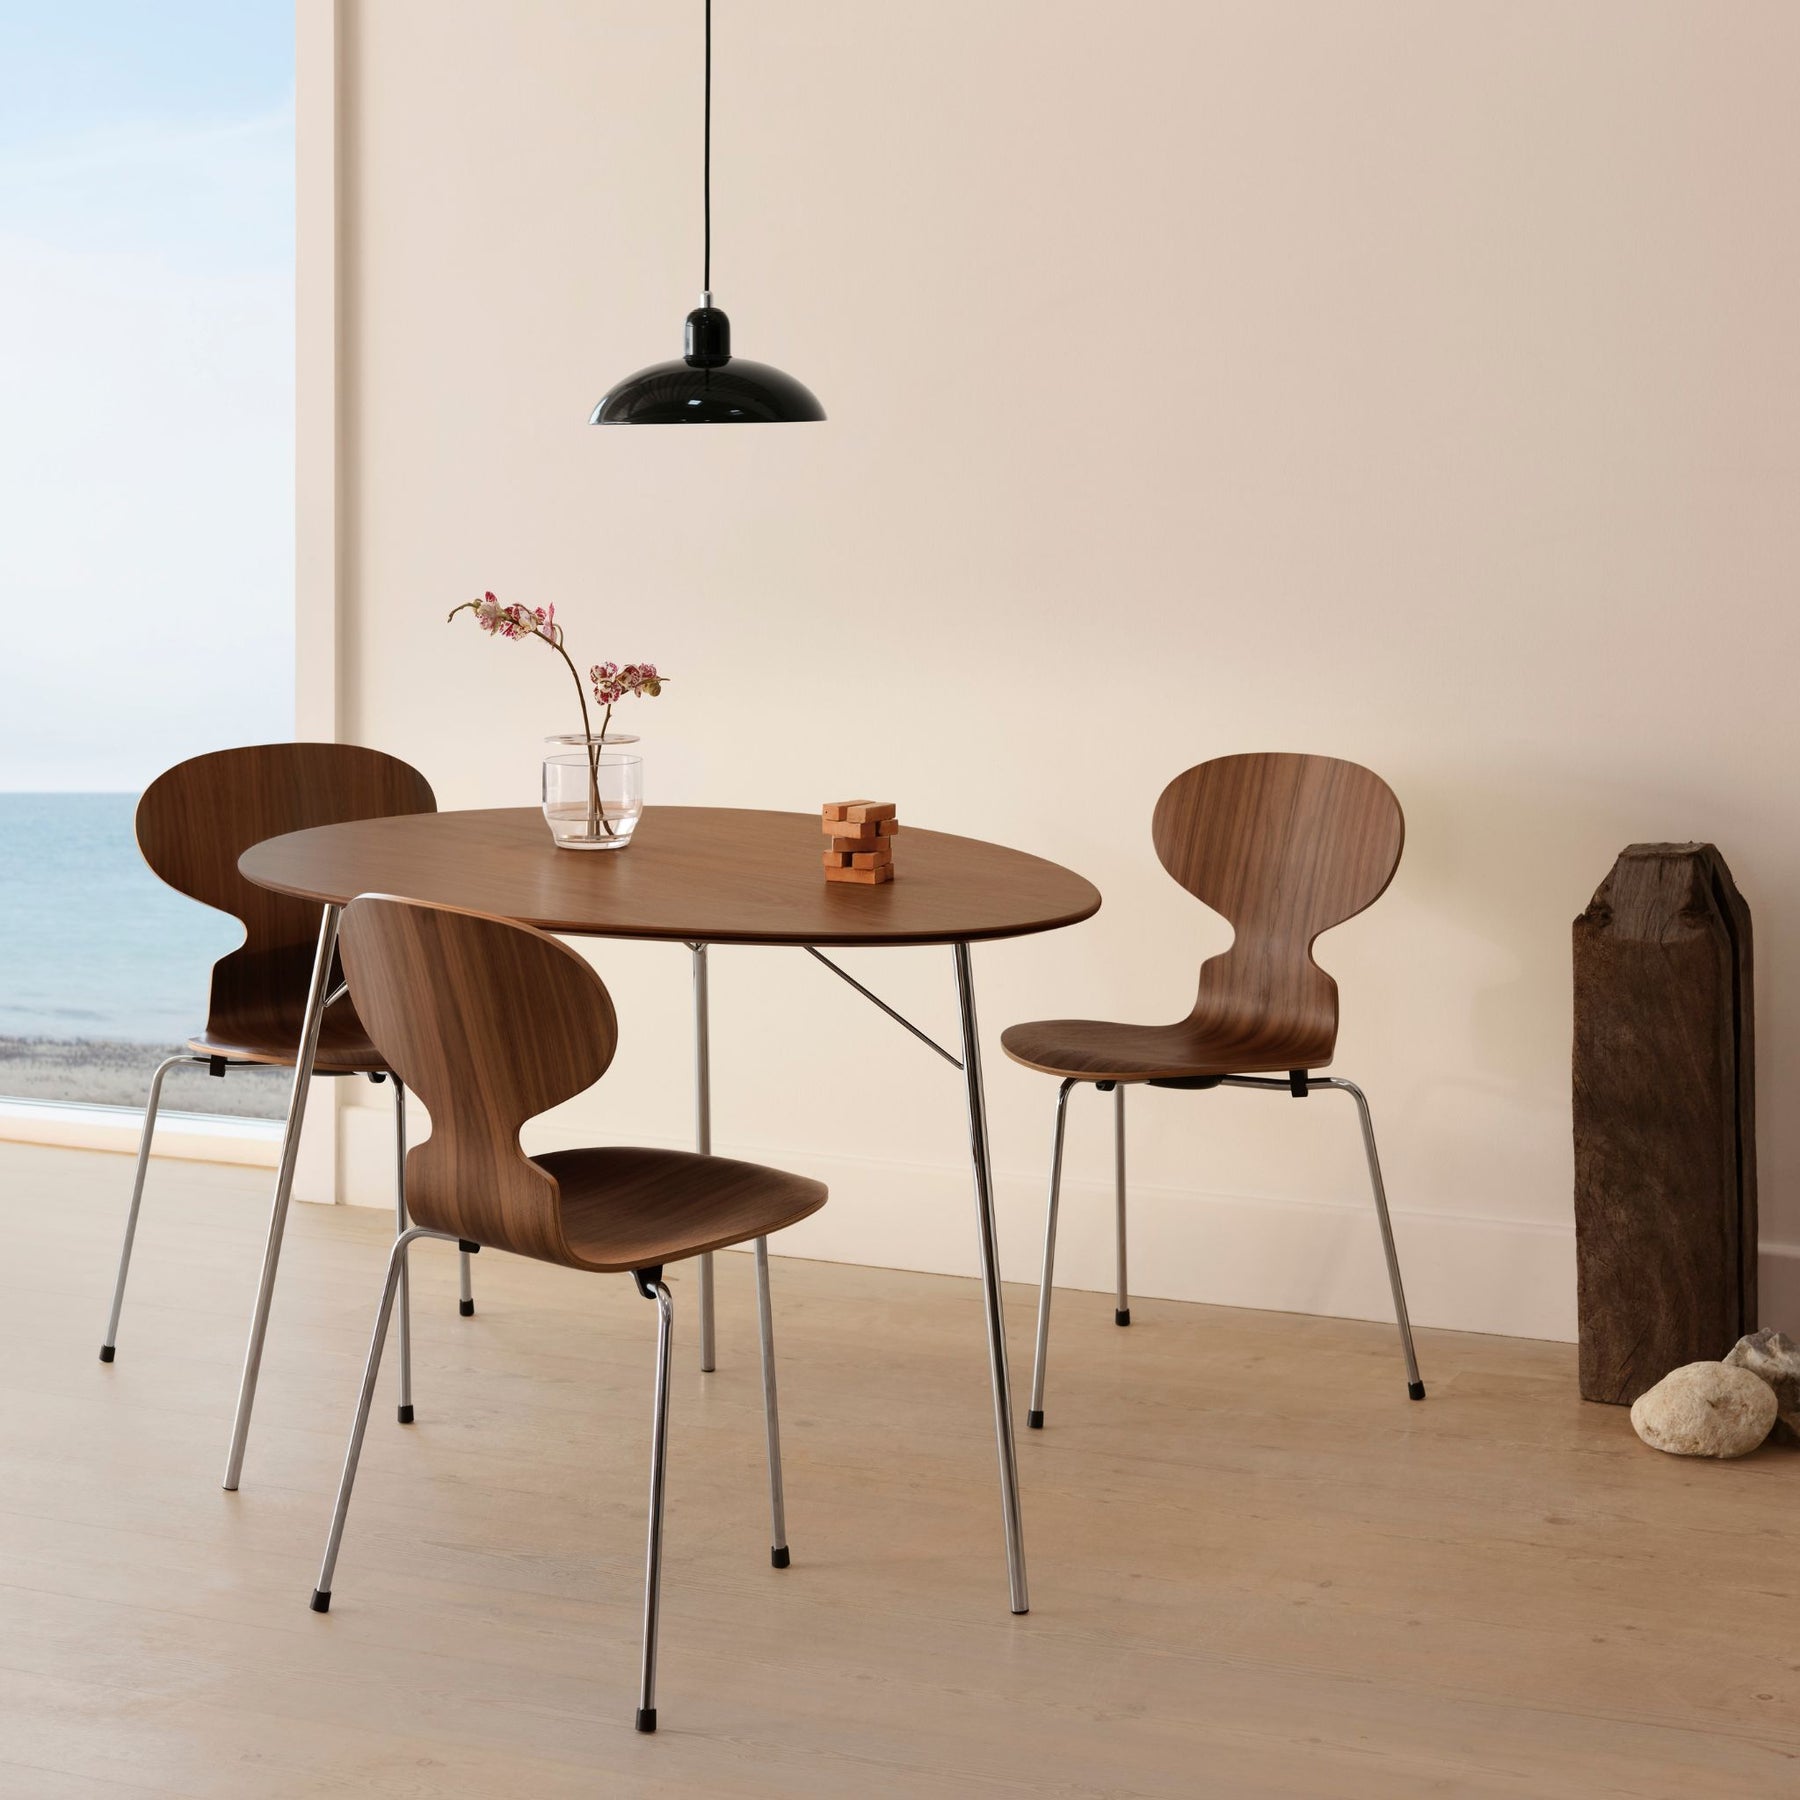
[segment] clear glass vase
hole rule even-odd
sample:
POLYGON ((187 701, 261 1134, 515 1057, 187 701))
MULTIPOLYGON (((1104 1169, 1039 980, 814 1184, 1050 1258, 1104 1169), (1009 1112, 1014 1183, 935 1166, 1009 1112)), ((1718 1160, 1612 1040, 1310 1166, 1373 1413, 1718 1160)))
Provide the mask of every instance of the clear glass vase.
POLYGON ((574 850, 615 850, 627 848, 643 809, 642 756, 605 750, 597 738, 580 747, 549 754, 543 759, 543 810, 556 847, 574 850))

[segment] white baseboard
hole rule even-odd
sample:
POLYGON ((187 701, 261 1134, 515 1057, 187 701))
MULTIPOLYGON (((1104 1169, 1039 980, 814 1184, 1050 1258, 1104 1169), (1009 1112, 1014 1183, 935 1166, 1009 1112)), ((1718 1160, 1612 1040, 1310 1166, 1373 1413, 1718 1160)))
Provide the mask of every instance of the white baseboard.
MULTIPOLYGON (((1129 1223, 1130 1286, 1133 1295, 1383 1321, 1393 1317, 1375 1223, 1370 1208, 1226 1195, 1144 1183, 1134 1185, 1129 1223)), ((1576 1335, 1573 1227, 1410 1209, 1394 1213, 1394 1227, 1415 1324, 1572 1342, 1576 1335)), ((964 1168, 818 1155, 774 1146, 733 1145, 734 1152, 814 1176, 833 1188, 833 1203, 777 1240, 781 1255, 971 1277, 976 1272, 969 1174, 964 1168)), ((392 1126, 384 1108, 330 1105, 330 1091, 314 1094, 307 1129, 325 1155, 342 1154, 342 1198, 355 1205, 392 1206, 392 1126)), ((0 1140, 135 1153, 142 1116, 134 1109, 0 1101, 0 1140)), ((1070 1178, 1064 1184, 1056 1273, 1057 1287, 1111 1294, 1113 1198, 1109 1183, 1070 1178)), ((277 1122, 168 1113, 158 1122, 157 1156, 274 1168, 280 1146, 277 1122)), ((998 1174, 996 1187, 1004 1276, 1035 1285, 1041 1253, 1043 1177, 998 1174)), ((1800 1244, 1764 1241, 1760 1255, 1761 1321, 1800 1336, 1800 1244)), ((533 1150, 574 1147, 578 1135, 540 1124, 528 1139, 533 1150)), ((323 1181, 298 1186, 299 1197, 325 1196, 323 1181)))
MULTIPOLYGON (((136 1154, 141 1136, 143 1113, 135 1108, 14 1100, 0 1101, 0 1140, 136 1154)), ((160 1112, 153 1149, 155 1156, 273 1168, 277 1165, 281 1128, 279 1122, 224 1116, 187 1114, 167 1109, 160 1112)))
MULTIPOLYGON (((1132 1294, 1339 1317, 1391 1320, 1392 1307, 1373 1207, 1241 1197, 1144 1184, 1133 1185, 1129 1221, 1132 1294)), ((1394 1227, 1414 1323, 1506 1335, 1573 1341, 1576 1334, 1574 1238, 1570 1227, 1412 1209, 1394 1213, 1394 1227)), ((834 1198, 821 1213, 780 1235, 778 1253, 819 1260, 968 1276, 977 1272, 968 1168, 820 1156, 799 1149, 732 1143, 729 1152, 808 1174, 829 1184, 834 1198)), ((1113 1194, 1109 1183, 1069 1178, 1064 1184, 1056 1270, 1056 1286, 1110 1294, 1113 1287, 1113 1194)), ((346 1201, 392 1206, 392 1124, 380 1108, 347 1105, 342 1115, 346 1201)), ((1044 1178, 1000 1173, 995 1178, 1004 1277, 1034 1284, 1040 1274, 1044 1178)), ((578 1137, 540 1124, 527 1132, 528 1149, 574 1148, 578 1137)))

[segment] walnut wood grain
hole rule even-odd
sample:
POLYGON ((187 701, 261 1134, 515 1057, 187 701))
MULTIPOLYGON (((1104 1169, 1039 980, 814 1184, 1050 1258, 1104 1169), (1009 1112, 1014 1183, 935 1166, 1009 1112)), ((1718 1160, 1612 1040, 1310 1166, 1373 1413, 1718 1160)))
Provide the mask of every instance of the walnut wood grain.
POLYGON ((654 1266, 772 1233, 819 1209, 827 1190, 815 1181, 735 1160, 641 1147, 577 1149, 531 1159, 518 1142, 524 1123, 592 1085, 609 1067, 617 1042, 617 1019, 605 984, 580 955, 538 930, 460 909, 367 895, 345 909, 340 950, 354 1001, 385 1061, 420 1098, 432 1118, 431 1136, 407 1155, 406 1193, 413 1222, 533 1258, 586 1270, 619 1271, 654 1266))
POLYGON ((906 827, 903 871, 894 882, 877 886, 835 885, 822 879, 818 815, 714 808, 647 808, 629 849, 585 854, 556 849, 538 809, 472 811, 326 827, 260 843, 240 860, 246 879, 309 901, 346 901, 364 892, 384 892, 465 907, 561 933, 723 943, 893 945, 975 941, 1029 934, 1079 922, 1097 911, 1101 896, 1087 880, 1051 862, 990 843, 906 827))
MULTIPOLYGON (((424 777, 401 760, 365 747, 341 744, 283 743, 223 750, 191 758, 160 775, 142 795, 135 817, 138 844, 151 869, 169 886, 240 921, 246 940, 214 965, 206 1025, 189 1045, 202 1053, 286 1066, 294 1063, 320 927, 319 905, 274 892, 239 873, 239 858, 250 846, 273 836, 320 825, 434 812, 436 799, 424 777)), ((384 1067, 348 1001, 339 1001, 323 1017, 316 1067, 330 1074, 384 1067)))
POLYGON ((1749 911, 1714 845, 1648 843, 1626 847, 1574 926, 1573 1135, 1581 1390, 1584 1399, 1625 1405, 1682 1363, 1721 1358, 1741 1335, 1757 1329, 1757 1198, 1755 1154, 1752 935, 1749 911))
POLYGON ((1001 1038, 1007 1054, 1027 1066, 1056 1075, 1134 1081, 1322 1068, 1331 1062, 1338 1025, 1337 984, 1313 961, 1312 945, 1323 932, 1364 910, 1386 890, 1402 853, 1405 825, 1398 801, 1381 778, 1355 763, 1318 756, 1265 752, 1219 758, 1189 770, 1168 784, 1155 807, 1151 834, 1159 857, 1176 880, 1235 926, 1233 944, 1201 968, 1198 999, 1187 1017, 1167 1026, 1084 1020, 1050 1020, 1014 1025, 1001 1038))

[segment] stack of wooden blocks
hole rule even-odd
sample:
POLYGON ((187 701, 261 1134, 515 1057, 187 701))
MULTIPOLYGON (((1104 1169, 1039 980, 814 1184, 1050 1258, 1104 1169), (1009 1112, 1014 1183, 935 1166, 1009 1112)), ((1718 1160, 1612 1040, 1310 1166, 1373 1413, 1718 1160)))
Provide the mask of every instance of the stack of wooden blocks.
POLYGON ((893 839, 899 828, 894 803, 857 800, 825 804, 822 810, 824 832, 830 841, 823 857, 826 881, 873 886, 894 879, 893 839))

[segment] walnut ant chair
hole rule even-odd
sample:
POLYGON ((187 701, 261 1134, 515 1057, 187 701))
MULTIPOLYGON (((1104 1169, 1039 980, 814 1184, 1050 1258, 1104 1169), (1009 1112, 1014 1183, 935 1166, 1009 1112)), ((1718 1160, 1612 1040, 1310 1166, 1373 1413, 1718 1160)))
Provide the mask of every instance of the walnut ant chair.
POLYGON ((1337 984, 1312 959, 1312 945, 1322 933, 1370 907, 1390 883, 1402 852, 1405 822, 1397 799, 1381 778, 1355 763, 1319 756, 1267 753, 1222 757, 1190 769, 1167 785, 1155 808, 1151 831, 1158 856, 1174 878, 1236 928, 1232 946, 1202 965, 1198 998, 1188 1017, 1164 1027, 1081 1020, 1054 1020, 1014 1025, 1001 1038, 1006 1053, 1022 1065, 1062 1078, 1056 1104, 1032 1395, 1028 1424, 1041 1429, 1066 1106, 1070 1090, 1083 1081, 1115 1095, 1116 1324, 1131 1324, 1126 1263, 1125 1096, 1129 1085, 1190 1090, 1226 1086, 1305 1097, 1320 1090, 1345 1093, 1357 1107, 1412 1399, 1424 1400, 1367 1099, 1353 1082, 1312 1074, 1332 1061, 1338 1026, 1337 984))
POLYGON ((668 1263, 754 1240, 757 1266, 774 1567, 788 1567, 766 1236, 815 1212, 828 1197, 823 1184, 769 1168, 705 1154, 642 1148, 588 1148, 527 1157, 519 1142, 524 1123, 591 1086, 608 1068, 617 1044, 617 1021, 606 986, 581 955, 535 928, 455 907, 365 895, 349 903, 339 943, 351 994, 384 1058, 424 1101, 433 1133, 408 1156, 407 1191, 415 1223, 399 1233, 392 1248, 312 1609, 326 1611, 395 1292, 411 1241, 427 1237, 494 1248, 579 1270, 630 1275, 640 1294, 658 1305, 642 1671, 636 1729, 656 1730, 655 1694, 673 1311, 663 1272, 668 1263))
MULTIPOLYGON (((142 795, 134 818, 139 847, 153 872, 178 891, 239 920, 245 941, 213 966, 206 1026, 185 1048, 161 1063, 152 1076, 115 1288, 100 1361, 114 1362, 120 1320, 164 1079, 175 1066, 201 1065, 220 1078, 233 1068, 296 1065, 320 925, 319 905, 273 893, 246 880, 237 869, 242 852, 269 838, 318 825, 436 811, 435 795, 422 775, 395 757, 351 744, 284 743, 212 752, 183 762, 158 777, 142 795)), ((335 993, 323 1016, 314 1074, 384 1081, 390 1074, 337 981, 335 993)), ((409 1302, 403 1275, 400 1293, 401 1370, 399 1420, 412 1422, 409 1302)), ((397 1137, 396 1218, 404 1231, 405 1085, 393 1079, 397 1137)), ((460 1313, 474 1314, 468 1256, 464 1253, 460 1313)), ((274 1278, 271 1265, 263 1271, 264 1296, 274 1278)), ((268 1256, 273 1260, 281 1239, 273 1233, 268 1256)))

